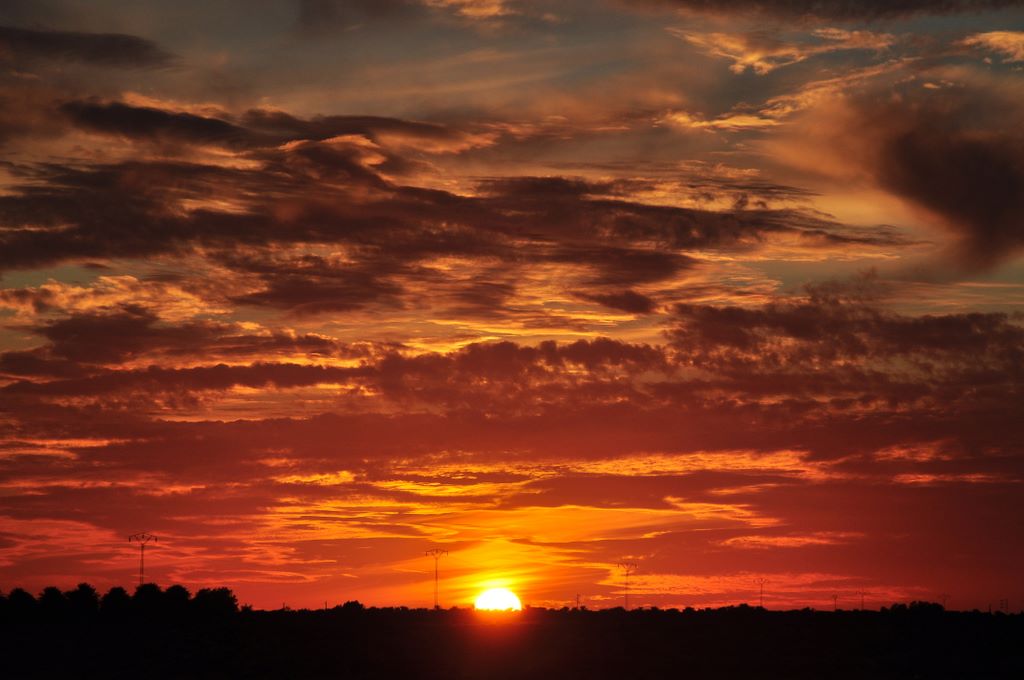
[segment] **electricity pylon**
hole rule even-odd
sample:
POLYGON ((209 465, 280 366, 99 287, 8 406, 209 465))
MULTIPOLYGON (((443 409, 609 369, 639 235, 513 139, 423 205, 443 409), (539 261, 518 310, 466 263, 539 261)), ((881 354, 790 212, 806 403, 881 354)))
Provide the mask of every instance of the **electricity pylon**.
POLYGON ((767 581, 762 577, 755 581, 759 586, 759 604, 760 608, 764 609, 764 586, 767 581))
POLYGON ((433 558, 435 563, 435 576, 434 599, 434 608, 439 609, 439 591, 438 587, 439 581, 438 571, 439 567, 438 564, 440 557, 448 555, 448 551, 443 549, 436 548, 425 551, 426 556, 433 558))
POLYGON ((630 574, 635 573, 638 567, 637 563, 633 562, 624 562, 617 565, 619 569, 621 569, 623 573, 625 581, 624 602, 624 608, 627 612, 629 609, 629 578, 630 574))
POLYGON ((148 543, 158 541, 157 536, 146 532, 141 532, 128 536, 129 543, 138 542, 140 549, 140 558, 139 581, 140 586, 144 584, 144 554, 145 548, 148 543))

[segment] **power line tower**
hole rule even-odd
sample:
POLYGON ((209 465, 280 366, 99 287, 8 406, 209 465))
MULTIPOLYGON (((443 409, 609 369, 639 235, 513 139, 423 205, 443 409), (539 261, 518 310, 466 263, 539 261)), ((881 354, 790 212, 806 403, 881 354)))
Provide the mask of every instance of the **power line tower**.
POLYGON ((434 609, 439 609, 439 559, 443 556, 447 556, 449 551, 437 548, 426 550, 426 556, 433 558, 435 563, 434 605, 434 609))
POLYGON ((146 532, 141 532, 128 536, 129 543, 135 542, 139 544, 140 550, 140 558, 139 581, 140 586, 144 584, 144 556, 145 548, 148 543, 158 541, 157 536, 146 532))
POLYGON ((832 595, 833 605, 833 610, 835 613, 838 609, 838 601, 839 597, 837 593, 832 595))
POLYGON ((624 608, 627 612, 629 609, 629 576, 635 573, 638 567, 637 563, 633 562, 624 562, 617 565, 619 569, 623 572, 625 582, 624 601, 624 608))
POLYGON ((865 596, 867 594, 863 591, 859 591, 858 593, 860 597, 860 609, 862 612, 865 608, 865 596))
POLYGON ((755 581, 759 586, 759 607, 763 609, 764 607, 764 586, 767 581, 762 577, 755 581))

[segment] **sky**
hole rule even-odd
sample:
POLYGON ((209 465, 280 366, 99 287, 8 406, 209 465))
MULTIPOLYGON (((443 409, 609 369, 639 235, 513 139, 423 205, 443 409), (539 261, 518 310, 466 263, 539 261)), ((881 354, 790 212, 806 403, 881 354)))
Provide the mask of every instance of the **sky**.
POLYGON ((356 599, 370 605, 432 606, 435 548, 449 551, 439 559, 441 604, 466 606, 487 586, 509 587, 530 605, 612 607, 624 602, 623 562, 637 564, 628 584, 632 606, 703 607, 760 601, 770 608, 882 606, 912 600, 947 601, 952 608, 1024 607, 1024 389, 1024 3, 1016 0, 561 0, 138 0, 4 0, 0 13, 0 589, 134 584, 139 550, 126 537, 145 530, 159 537, 146 551, 146 580, 190 587, 229 586, 255 607, 314 607, 356 599))

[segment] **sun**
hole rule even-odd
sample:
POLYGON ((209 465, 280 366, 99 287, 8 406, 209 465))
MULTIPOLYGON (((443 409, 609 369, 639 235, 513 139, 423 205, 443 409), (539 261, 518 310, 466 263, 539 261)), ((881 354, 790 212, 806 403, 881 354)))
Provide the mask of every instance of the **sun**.
POLYGON ((522 605, 518 597, 512 592, 505 588, 493 588, 485 591, 479 595, 475 601, 475 609, 480 610, 503 611, 507 611, 511 610, 518 611, 522 609, 522 605))

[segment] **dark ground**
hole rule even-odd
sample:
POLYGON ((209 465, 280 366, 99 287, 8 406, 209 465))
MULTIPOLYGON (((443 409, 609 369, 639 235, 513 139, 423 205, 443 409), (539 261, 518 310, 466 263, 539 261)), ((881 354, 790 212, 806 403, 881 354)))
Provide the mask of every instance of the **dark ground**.
POLYGON ((163 591, 147 586, 151 591, 96 600, 81 590, 64 593, 49 588, 38 600, 21 593, 0 597, 0 677, 278 678, 572 678, 628 680, 650 678, 1024 678, 1024 615, 948 612, 933 604, 899 605, 883 611, 768 611, 744 606, 714 610, 528 610, 518 614, 483 614, 468 610, 365 609, 355 602, 326 611, 237 611, 233 595, 225 589, 201 591, 192 598, 185 589, 163 591))

